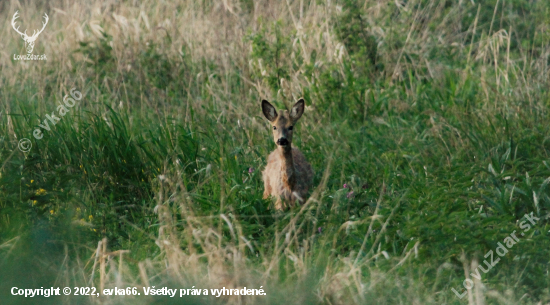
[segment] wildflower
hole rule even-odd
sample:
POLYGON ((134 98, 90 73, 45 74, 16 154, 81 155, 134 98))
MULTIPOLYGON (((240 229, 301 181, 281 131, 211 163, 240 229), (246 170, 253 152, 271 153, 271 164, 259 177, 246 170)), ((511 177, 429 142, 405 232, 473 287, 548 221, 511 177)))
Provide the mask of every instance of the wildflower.
POLYGON ((345 183, 344 182, 343 188, 348 188, 348 185, 345 183))
POLYGON ((50 213, 53 215, 54 214, 54 210, 50 210, 50 213))
POLYGON ((34 180, 31 180, 31 184, 32 184, 34 180))
POLYGON ((48 192, 44 189, 41 188, 37 190, 35 194, 38 195, 43 195, 47 193, 48 192))
POLYGON ((347 198, 353 198, 354 196, 354 192, 352 191, 347 194, 347 198))
POLYGON ((89 219, 90 221, 94 218, 93 217, 92 215, 89 215, 89 219))
POLYGON ((34 206, 37 202, 37 200, 33 200, 32 205, 34 206))
POLYGON ((322 233, 322 227, 319 227, 318 230, 319 233, 322 233))
POLYGON ((82 211, 81 210, 81 208, 79 207, 75 210, 78 212, 82 211))
POLYGON ((248 171, 250 173, 252 173, 256 170, 252 167, 250 167, 248 171))
POLYGON ((235 160, 237 160, 237 156, 235 154, 235 160))

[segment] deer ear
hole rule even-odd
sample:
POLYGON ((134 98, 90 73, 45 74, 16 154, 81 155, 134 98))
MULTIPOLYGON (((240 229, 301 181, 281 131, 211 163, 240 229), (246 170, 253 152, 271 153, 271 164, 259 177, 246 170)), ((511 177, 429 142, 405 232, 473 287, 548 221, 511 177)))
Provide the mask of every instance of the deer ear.
POLYGON ((292 108, 290 112, 290 118, 295 121, 297 121, 302 115, 304 111, 305 104, 304 99, 301 99, 296 102, 296 103, 292 108))
POLYGON ((262 110, 264 115, 268 120, 272 122, 275 121, 278 115, 275 108, 267 101, 266 100, 262 100, 262 110))

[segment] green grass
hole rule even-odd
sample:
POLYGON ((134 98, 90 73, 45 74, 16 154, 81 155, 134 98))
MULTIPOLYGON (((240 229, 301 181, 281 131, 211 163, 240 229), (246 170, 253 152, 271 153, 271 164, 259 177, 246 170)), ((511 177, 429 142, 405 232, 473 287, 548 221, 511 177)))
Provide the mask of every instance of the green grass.
MULTIPOLYGON (((550 7, 542 2, 514 1, 502 3, 492 0, 482 4, 418 0, 405 3, 405 9, 388 0, 379 8, 372 2, 344 1, 335 5, 308 1, 268 5, 254 13, 254 3, 235 2, 234 13, 217 11, 212 4, 148 4, 144 13, 155 26, 171 18, 173 25, 186 19, 186 11, 211 26, 195 21, 193 35, 167 25, 148 34, 143 20, 139 38, 122 35, 112 17, 101 15, 103 35, 94 35, 89 25, 83 26, 85 39, 72 41, 62 21, 52 24, 70 47, 52 42, 54 34, 37 45, 35 54, 61 52, 45 63, 11 61, 10 66, 1 67, 0 186, 0 293, 8 304, 64 303, 149 304, 182 301, 163 297, 109 298, 63 297, 33 300, 9 296, 10 287, 149 286, 181 288, 264 287, 268 296, 242 301, 262 304, 466 304, 468 297, 459 300, 450 288, 463 292, 464 266, 483 256, 516 229, 525 214, 532 213, 541 219, 488 273, 482 273, 483 299, 471 304, 542 304, 550 301, 548 267, 550 190, 548 62, 550 7), (260 102, 263 97, 284 109, 303 96, 307 106, 293 139, 315 169, 314 189, 307 204, 282 213, 268 208, 272 201, 262 199, 261 174, 268 154, 275 148, 267 122, 261 114, 260 102), (52 113, 71 87, 81 91, 84 97, 39 141, 32 136, 33 130, 52 113), (108 252, 118 251, 101 267, 102 239, 108 243, 108 252), (31 138, 32 149, 26 154, 16 147, 21 138, 31 138), (208 32, 216 21, 228 27, 229 35, 208 32), (292 21, 303 13, 302 29, 292 21)), ((225 304, 237 298, 186 297, 185 304, 225 304)), ((112 13, 142 20, 130 3, 122 2, 112 13)), ((14 34, 8 46, 15 53, 22 43, 14 34)), ((93 9, 84 6, 80 11, 87 14, 93 9)))

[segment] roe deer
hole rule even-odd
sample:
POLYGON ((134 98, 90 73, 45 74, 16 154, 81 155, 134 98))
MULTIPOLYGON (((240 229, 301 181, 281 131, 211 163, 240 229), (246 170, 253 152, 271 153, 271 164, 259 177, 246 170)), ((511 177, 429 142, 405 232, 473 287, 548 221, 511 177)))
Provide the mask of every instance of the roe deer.
POLYGON ((296 200, 303 202, 310 186, 312 182, 313 174, 313 170, 302 153, 296 148, 291 148, 293 128, 297 121, 303 114, 305 105, 304 100, 301 99, 291 108, 290 113, 286 110, 280 110, 278 114, 275 108, 266 100, 262 100, 262 110, 264 115, 270 122, 273 128, 273 135, 277 148, 268 156, 266 169, 262 172, 264 184, 264 191, 263 198, 267 199, 270 195, 276 199, 275 206, 275 210, 282 210, 290 206, 294 206, 296 200))

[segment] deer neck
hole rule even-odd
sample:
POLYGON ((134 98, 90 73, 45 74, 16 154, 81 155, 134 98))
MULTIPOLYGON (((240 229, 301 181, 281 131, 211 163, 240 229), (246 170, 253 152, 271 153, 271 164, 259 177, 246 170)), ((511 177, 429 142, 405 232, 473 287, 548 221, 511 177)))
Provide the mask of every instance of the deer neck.
POLYGON ((296 181, 295 170, 292 153, 292 149, 291 149, 290 144, 287 148, 281 147, 279 149, 283 160, 282 165, 283 181, 288 188, 293 189, 296 181))

